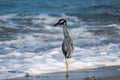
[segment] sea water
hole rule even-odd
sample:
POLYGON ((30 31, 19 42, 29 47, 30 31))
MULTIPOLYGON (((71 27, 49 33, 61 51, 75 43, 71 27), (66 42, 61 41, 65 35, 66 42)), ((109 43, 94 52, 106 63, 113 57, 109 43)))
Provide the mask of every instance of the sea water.
POLYGON ((120 65, 120 4, 119 6, 120 2, 119 0, 81 0, 77 1, 73 0, 51 0, 53 1, 47 0, 0 0, 0 79, 12 78, 17 77, 23 77, 27 75, 32 76, 39 75, 45 73, 50 73, 54 72, 65 71, 65 62, 64 55, 63 55, 61 47, 63 39, 63 28, 62 26, 54 27, 53 26, 59 19, 63 18, 67 20, 68 27, 67 27, 70 35, 73 40, 75 47, 74 53, 72 54, 72 58, 70 59, 70 63, 69 70, 86 69, 102 67, 109 66, 115 66, 120 65))

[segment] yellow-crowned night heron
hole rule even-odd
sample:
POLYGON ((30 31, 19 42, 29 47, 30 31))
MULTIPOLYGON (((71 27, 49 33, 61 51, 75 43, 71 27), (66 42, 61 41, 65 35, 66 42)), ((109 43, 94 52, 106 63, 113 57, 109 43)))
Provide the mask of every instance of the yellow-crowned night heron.
POLYGON ((74 45, 72 40, 70 36, 69 35, 67 28, 67 21, 65 19, 61 19, 53 26, 62 25, 63 25, 64 39, 62 45, 62 50, 65 57, 66 69, 66 76, 68 76, 68 68, 69 62, 69 58, 71 58, 71 54, 73 53, 74 49, 74 45))

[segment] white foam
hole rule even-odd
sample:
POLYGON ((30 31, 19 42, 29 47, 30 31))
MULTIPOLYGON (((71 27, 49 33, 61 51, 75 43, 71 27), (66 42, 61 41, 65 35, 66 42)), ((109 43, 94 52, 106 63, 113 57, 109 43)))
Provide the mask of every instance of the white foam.
MULTIPOLYGON (((23 53, 15 52, 9 53, 7 57, 9 57, 9 59, 7 59, 4 57, 3 56, 1 60, 7 61, 7 65, 5 62, 1 62, 1 67, 0 72, 1 70, 4 74, 7 71, 13 70, 14 71, 15 69, 17 76, 16 74, 16 78, 19 74, 17 72, 23 71, 22 72, 22 74, 26 75, 24 74, 28 73, 32 76, 41 74, 46 73, 56 72, 61 71, 65 71, 64 57, 61 51, 60 47, 53 49, 51 49, 51 50, 40 53, 41 55, 33 53, 23 53), (25 65, 24 66, 24 67, 21 66, 25 65)), ((94 54, 96 55, 95 51, 94 51, 91 49, 85 49, 76 47, 76 50, 74 54, 71 59, 69 69, 71 70, 80 69, 84 69, 89 67, 90 68, 94 68, 107 66, 120 65, 120 60, 118 56, 118 54, 111 55, 110 56, 108 52, 104 53, 106 54, 101 54, 101 52, 98 53, 98 56, 94 56, 94 54)), ((112 47, 107 46, 109 47, 108 49, 112 47)), ((9 73, 7 74, 11 74, 13 73, 9 73)), ((4 78, 2 77, 4 76, 0 77, 0 78, 4 78)), ((99 46, 98 48, 101 49, 99 46)), ((105 48, 106 47, 102 48, 105 49, 105 48)), ((99 49, 95 49, 97 50, 99 49)), ((3 75, 2 73, 1 75, 3 75)))
POLYGON ((103 27, 114 27, 118 29, 120 29, 119 25, 115 24, 110 24, 106 25, 103 25, 103 27))
POLYGON ((60 19, 65 18, 63 19, 68 19, 69 20, 68 24, 71 25, 75 24, 74 23, 74 22, 78 22, 80 20, 76 17, 75 17, 64 15, 64 14, 59 17, 50 16, 45 14, 41 14, 36 16, 33 18, 38 18, 38 20, 33 20, 32 22, 35 24, 56 24, 53 22, 55 22, 60 19))
MULTIPOLYGON (((61 15, 61 17, 55 17, 44 14, 39 14, 41 15, 33 16, 31 17, 35 18, 39 18, 38 20, 33 19, 32 23, 35 24, 41 25, 42 27, 36 29, 41 29, 45 31, 46 32, 40 32, 38 33, 36 32, 24 34, 25 33, 19 33, 16 37, 16 39, 7 41, 0 41, 0 46, 5 52, 6 50, 6 54, 0 54, 0 79, 10 78, 19 77, 23 77, 27 75, 33 76, 35 75, 39 75, 45 73, 50 73, 54 72, 65 71, 65 63, 64 56, 62 52, 61 46, 63 38, 63 31, 62 27, 54 27, 51 25, 55 23, 55 21, 56 21, 62 17, 62 18, 66 18, 68 19, 68 23, 70 26, 73 25, 77 24, 77 27, 75 28, 69 28, 69 32, 73 40, 75 45, 75 50, 73 55, 72 53, 72 58, 70 59, 70 63, 69 70, 83 69, 94 68, 102 67, 107 66, 111 66, 120 65, 120 58, 119 60, 120 52, 120 48, 119 50, 120 44, 110 43, 106 45, 105 44, 100 46, 101 45, 94 45, 98 43, 99 44, 104 40, 106 40, 106 36, 96 36, 89 32, 87 30, 86 26, 90 26, 84 23, 86 25, 81 24, 81 20, 76 17, 73 17, 65 15, 61 15), (90 45, 88 44, 93 44, 93 46, 84 47, 78 46, 81 44, 85 44, 90 45)), ((6 19, 16 16, 14 15, 8 15, 8 18, 6 15, 2 17, 5 19, 6 19)), ((29 25, 28 30, 29 28, 32 30, 29 25)))
POLYGON ((12 18, 16 16, 16 14, 4 14, 6 15, 1 15, 0 18, 2 20, 7 20, 12 18))
POLYGON ((33 20, 33 23, 38 24, 42 23, 47 24, 53 23, 53 22, 57 20, 57 18, 56 17, 52 17, 48 15, 44 14, 39 14, 41 15, 38 15, 34 18, 39 18, 39 20, 33 20))

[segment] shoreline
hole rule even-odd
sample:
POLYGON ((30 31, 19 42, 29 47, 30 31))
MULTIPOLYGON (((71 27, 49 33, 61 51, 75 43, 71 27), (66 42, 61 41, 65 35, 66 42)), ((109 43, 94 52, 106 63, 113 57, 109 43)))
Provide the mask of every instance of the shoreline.
POLYGON ((120 77, 117 77, 113 78, 108 78, 102 80, 120 80, 120 77))
POLYGON ((49 80, 47 79, 52 80, 120 80, 120 71, 117 70, 120 68, 120 66, 109 66, 107 67, 95 68, 89 69, 77 70, 69 71, 69 76, 67 79, 65 76, 65 72, 59 72, 49 73, 33 76, 22 77, 7 79, 1 79, 4 80, 49 80))

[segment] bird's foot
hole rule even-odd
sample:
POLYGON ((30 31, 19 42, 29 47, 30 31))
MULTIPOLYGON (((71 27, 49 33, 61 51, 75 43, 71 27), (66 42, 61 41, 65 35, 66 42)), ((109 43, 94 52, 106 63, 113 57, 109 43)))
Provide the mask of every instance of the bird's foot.
POLYGON ((65 77, 69 77, 69 75, 65 75, 65 77))

